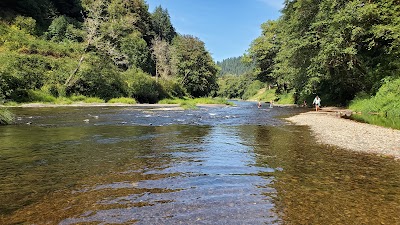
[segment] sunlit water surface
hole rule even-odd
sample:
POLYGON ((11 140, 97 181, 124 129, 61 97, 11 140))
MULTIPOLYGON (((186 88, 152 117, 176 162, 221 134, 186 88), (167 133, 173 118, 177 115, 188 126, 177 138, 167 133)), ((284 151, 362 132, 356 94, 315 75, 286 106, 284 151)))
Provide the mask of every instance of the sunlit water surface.
POLYGON ((307 128, 286 123, 278 117, 299 113, 302 109, 256 107, 254 103, 236 102, 237 107, 204 107, 197 110, 167 110, 151 106, 141 107, 84 107, 15 109, 18 125, 0 127, 0 224, 238 224, 400 224, 400 163, 391 159, 351 152, 316 143, 307 128))

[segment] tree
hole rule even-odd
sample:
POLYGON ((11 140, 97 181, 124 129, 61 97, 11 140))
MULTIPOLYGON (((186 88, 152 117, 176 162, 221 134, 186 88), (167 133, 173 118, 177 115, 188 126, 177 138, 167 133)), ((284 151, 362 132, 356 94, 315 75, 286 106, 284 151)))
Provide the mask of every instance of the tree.
POLYGON ((179 35, 173 40, 173 59, 172 57, 173 72, 178 78, 189 94, 194 97, 206 96, 217 90, 216 76, 218 72, 218 69, 212 58, 205 48, 204 43, 194 36, 186 35, 181 36, 179 35))
POLYGON ((241 75, 247 72, 249 72, 253 70, 255 65, 254 66, 254 61, 250 60, 250 62, 245 62, 242 56, 238 56, 240 57, 234 57, 225 59, 220 62, 217 62, 217 64, 221 69, 219 76, 223 76, 227 74, 230 74, 241 75))
POLYGON ((148 47, 146 42, 143 38, 140 32, 135 30, 130 34, 123 38, 122 37, 121 43, 121 47, 120 47, 122 52, 127 55, 129 64, 128 65, 129 69, 130 68, 134 67, 139 68, 146 72, 151 73, 152 69, 151 55, 148 47))
MULTIPOLYGON (((249 52, 257 61, 257 69, 263 74, 274 79, 278 85, 279 89, 295 89, 299 100, 306 98, 317 93, 322 95, 323 99, 330 99, 331 103, 345 104, 355 96, 357 92, 364 91, 372 94, 380 87, 382 79, 388 76, 395 76, 400 73, 399 46, 400 37, 397 33, 400 29, 400 6, 396 0, 371 1, 361 0, 353 0, 349 1, 341 0, 334 1, 326 0, 300 0, 294 1, 286 0, 281 16, 277 21, 264 23, 262 35, 253 42, 249 52), (276 43, 272 42, 274 37, 276 43)), ((258 79, 266 78, 263 76, 258 79)))
POLYGON ((158 78, 159 76, 165 79, 169 77, 171 74, 171 58, 170 47, 167 41, 163 41, 163 40, 157 37, 153 40, 152 45, 152 53, 155 59, 156 65, 156 82, 158 82, 158 78))
POLYGON ((274 68, 275 62, 275 58, 280 49, 280 44, 279 39, 280 39, 279 23, 276 21, 269 21, 262 24, 261 29, 262 27, 262 35, 254 40, 251 44, 249 49, 249 53, 246 57, 251 59, 255 59, 256 62, 259 69, 258 79, 264 82, 268 81, 273 82, 276 80, 273 77, 272 72, 274 68))
POLYGON ((176 35, 175 29, 172 25, 169 14, 166 8, 165 11, 161 6, 157 6, 151 16, 152 20, 153 28, 156 35, 157 36, 162 40, 164 40, 170 43, 176 35))

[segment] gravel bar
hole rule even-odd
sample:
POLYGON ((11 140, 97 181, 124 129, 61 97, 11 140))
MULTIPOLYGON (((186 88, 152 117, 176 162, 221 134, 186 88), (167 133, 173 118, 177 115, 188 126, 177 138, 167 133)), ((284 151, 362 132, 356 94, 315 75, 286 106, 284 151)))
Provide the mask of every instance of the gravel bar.
POLYGON ((357 122, 352 120, 342 118, 338 115, 342 112, 336 111, 337 112, 331 111, 326 112, 322 111, 317 112, 316 111, 303 113, 285 119, 297 125, 305 125, 309 127, 319 143, 331 145, 350 150, 375 154, 383 156, 388 156, 393 157, 397 160, 400 160, 400 130, 392 129, 364 123, 357 122))

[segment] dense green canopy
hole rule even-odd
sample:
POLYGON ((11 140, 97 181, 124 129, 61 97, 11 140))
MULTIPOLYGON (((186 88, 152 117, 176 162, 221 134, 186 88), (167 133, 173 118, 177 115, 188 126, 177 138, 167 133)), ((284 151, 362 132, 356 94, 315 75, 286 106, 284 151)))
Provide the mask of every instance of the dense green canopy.
POLYGON ((360 92, 375 93, 382 84, 382 79, 386 77, 398 77, 400 73, 400 61, 399 57, 400 45, 400 5, 398 0, 369 1, 360 0, 286 0, 281 17, 275 21, 269 21, 262 25, 262 35, 254 40, 249 50, 249 57, 256 58, 259 71, 259 79, 270 80, 277 83, 281 90, 295 89, 298 100, 308 99, 312 95, 319 94, 327 102, 339 104, 345 104, 360 92))
POLYGON ((191 96, 207 96, 215 93, 217 69, 209 53, 205 50, 204 43, 197 38, 176 33, 167 10, 159 6, 151 14, 144 0, 23 0, 12 1, 6 0, 0 2, 1 11, 0 16, 0 101, 36 101, 40 93, 57 97, 80 95, 99 97, 106 100, 117 97, 133 97, 142 102, 157 102, 160 98, 180 96, 185 92, 191 96), (182 57, 188 52, 192 53, 191 57, 182 57), (186 44, 189 39, 191 44, 186 44))

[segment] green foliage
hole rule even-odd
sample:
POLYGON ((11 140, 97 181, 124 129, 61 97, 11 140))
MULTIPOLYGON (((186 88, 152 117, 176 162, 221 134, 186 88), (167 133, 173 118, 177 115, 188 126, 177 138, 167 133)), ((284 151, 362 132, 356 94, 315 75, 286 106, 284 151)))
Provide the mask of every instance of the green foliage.
POLYGON ((72 86, 69 87, 67 91, 67 95, 76 94, 80 94, 86 96, 96 96, 102 99, 108 100, 112 98, 124 96, 127 92, 125 83, 120 73, 116 67, 109 61, 105 61, 96 56, 92 56, 91 58, 87 59, 87 64, 84 65, 79 74, 79 76, 72 86))
POLYGON ((78 102, 82 101, 81 102, 85 101, 85 100, 87 97, 83 95, 77 94, 79 95, 75 94, 71 96, 70 95, 69 99, 74 102, 78 102))
POLYGON ((30 17, 18 16, 15 19, 14 23, 16 27, 17 27, 21 30, 29 34, 34 34, 36 26, 36 20, 30 17))
POLYGON ((258 80, 255 80, 248 86, 242 97, 242 99, 250 99, 250 98, 258 93, 260 89, 264 88, 265 84, 258 80))
POLYGON ((68 105, 73 103, 73 102, 70 98, 64 97, 60 97, 56 98, 56 99, 54 103, 57 104, 68 105))
POLYGON ((160 99, 165 98, 182 98, 188 94, 185 93, 185 89, 183 87, 177 80, 173 79, 161 79, 159 83, 161 86, 163 90, 160 94, 160 99))
POLYGON ((86 103, 102 103, 106 102, 104 100, 97 97, 89 97, 85 98, 83 102, 86 103))
POLYGON ((66 39, 80 41, 84 40, 83 39, 83 32, 77 29, 76 26, 77 23, 72 20, 71 18, 67 18, 67 17, 63 15, 58 17, 53 20, 48 29, 48 30, 45 35, 49 39, 53 41, 58 42, 62 41, 66 39))
POLYGON ((128 95, 132 97, 141 103, 155 103, 159 100, 161 87, 151 76, 145 73, 138 69, 131 69, 124 72, 125 82, 126 80, 127 88, 128 95))
POLYGON ((277 98, 276 93, 276 89, 271 89, 263 88, 255 95, 249 98, 249 99, 254 100, 260 100, 264 102, 268 102, 275 101, 277 98))
POLYGON ((213 91, 217 91, 216 74, 218 73, 218 69, 211 56, 205 49, 204 43, 197 38, 189 35, 182 36, 177 36, 173 42, 173 61, 174 71, 183 85, 186 89, 188 94, 194 97, 209 96, 213 91))
POLYGON ((256 39, 252 42, 249 50, 249 54, 245 56, 245 60, 251 59, 255 59, 257 67, 259 68, 257 78, 261 81, 265 82, 267 81, 271 82, 277 80, 272 73, 275 63, 275 58, 280 49, 279 34, 280 36, 279 26, 278 22, 274 21, 269 21, 261 25, 262 31, 262 35, 256 39))
MULTIPOLYGON (((126 1, 122 0, 67 0, 63 1, 47 0, 21 0, 16 1, 6 0, 0 2, 0 83, 0 102, 23 102, 32 101, 69 104, 78 100, 77 95, 98 97, 106 100, 123 97, 134 97, 140 102, 155 103, 161 98, 214 95, 217 89, 216 76, 218 69, 201 41, 190 36, 179 38, 175 53, 175 74, 171 73, 171 56, 167 55, 169 66, 167 75, 157 83, 151 76, 156 70, 151 54, 153 40, 158 36, 170 42, 176 35, 167 11, 158 6, 153 14, 149 14, 147 3, 143 0, 126 1), (191 58, 182 58, 188 52, 192 53, 191 58)), ((86 101, 83 97, 78 101, 86 101)))
POLYGON ((116 103, 131 104, 136 104, 136 100, 132 98, 121 97, 119 98, 114 98, 109 100, 108 103, 116 103))
POLYGON ((362 122, 391 128, 400 130, 400 121, 398 117, 387 117, 379 115, 364 114, 358 115, 360 114, 353 114, 351 117, 351 119, 362 122))
POLYGON ((151 16, 153 28, 156 35, 157 36, 163 40, 165 40, 169 43, 171 43, 174 37, 177 35, 173 26, 170 20, 170 17, 167 9, 163 9, 161 6, 157 6, 151 16))
POLYGON ((136 31, 132 33, 123 38, 121 42, 121 46, 122 52, 126 54, 129 58, 129 66, 139 68, 147 72, 151 72, 151 68, 152 64, 151 59, 150 52, 146 42, 145 41, 141 36, 142 35, 138 32, 136 31))
POLYGON ((400 6, 396 0, 371 1, 355 0, 348 1, 312 0, 303 0, 299 1, 287 1, 279 19, 275 21, 270 21, 262 25, 262 35, 253 42, 249 50, 249 58, 255 58, 257 62, 258 79, 262 81, 269 81, 278 84, 278 92, 284 93, 293 89, 296 93, 296 99, 308 99, 317 93, 325 98, 324 102, 341 105, 347 104, 360 90, 374 95, 382 84, 381 80, 385 77, 393 77, 400 74, 400 61, 398 57, 400 50, 400 37, 397 33, 400 29, 400 6))
POLYGON ((48 103, 55 102, 56 100, 56 98, 48 93, 44 92, 45 91, 35 90, 28 90, 27 93, 27 99, 23 102, 44 102, 48 103))
POLYGON ((398 78, 396 79, 390 79, 385 82, 376 94, 376 95, 370 98, 364 95, 359 97, 352 101, 349 107, 351 109, 354 111, 361 112, 364 114, 375 113, 391 118, 400 118, 400 79, 398 78))
POLYGON ((250 83, 253 82, 251 76, 245 75, 235 76, 237 75, 228 75, 230 74, 218 78, 218 84, 219 88, 218 92, 218 96, 224 97, 230 99, 241 99, 250 83))
MULTIPOLYGON (((11 0, 2 0, 0 3, 0 7, 2 12, 11 14, 16 15, 23 15, 27 17, 31 17, 37 21, 39 26, 39 30, 44 31, 49 24, 49 18, 53 18, 57 15, 65 15, 69 17, 74 18, 81 21, 83 19, 81 14, 82 8, 79 0, 65 0, 61 1, 55 0, 17 0, 19 1, 11 0)), ((2 16, 1 12, 0 16, 2 16)))
POLYGON ((13 123, 13 122, 15 118, 14 114, 12 113, 8 110, 4 108, 1 108, 0 106, 0 125, 5 125, 13 123))
POLYGON ((216 104, 231 105, 233 104, 229 102, 225 99, 221 98, 214 98, 205 97, 201 98, 180 98, 168 99, 164 99, 158 102, 160 104, 178 104, 185 109, 194 109, 196 108, 198 104, 216 104))
POLYGON ((286 93, 278 94, 276 98, 278 104, 294 104, 295 102, 294 93, 295 95, 294 91, 286 93))

